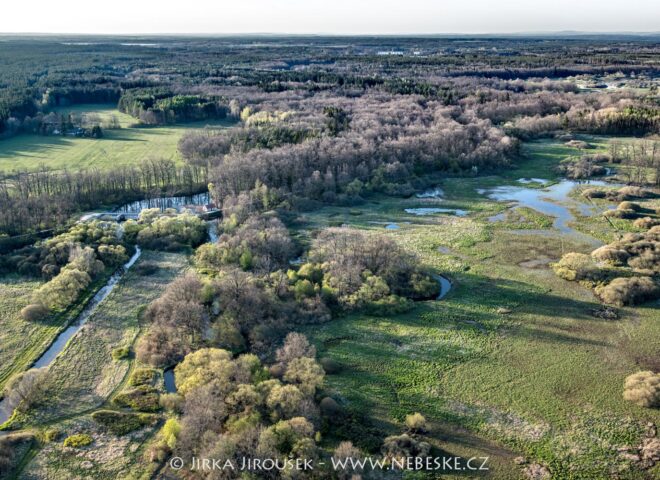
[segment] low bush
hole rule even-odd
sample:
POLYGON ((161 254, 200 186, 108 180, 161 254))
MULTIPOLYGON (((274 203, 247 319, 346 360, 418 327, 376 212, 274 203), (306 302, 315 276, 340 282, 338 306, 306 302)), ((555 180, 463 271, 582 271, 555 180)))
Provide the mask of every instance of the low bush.
POLYGON ((620 202, 617 208, 623 210, 632 210, 638 212, 644 209, 637 203, 636 203, 629 201, 622 201, 624 202, 620 202))
POLYGON ((63 443, 64 447, 77 448, 81 448, 89 445, 93 442, 93 438, 87 434, 75 434, 66 438, 63 443))
POLYGON ((620 265, 625 264, 626 260, 631 256, 624 250, 621 250, 609 245, 606 245, 595 250, 591 253, 591 257, 595 260, 601 262, 606 262, 615 265, 620 265))
POLYGON ((563 256, 560 261, 552 265, 554 272, 560 277, 566 280, 572 281, 589 280, 598 280, 603 274, 597 264, 592 260, 590 256, 584 254, 571 252, 563 256))
POLYGON ((182 411, 184 402, 184 397, 176 393, 167 393, 160 395, 159 401, 160 405, 164 410, 179 413, 182 411))
POLYGON ((50 428, 44 432, 44 438, 46 442, 52 442, 57 440, 61 437, 62 433, 59 429, 55 428, 50 428))
POLYGON ((660 407, 660 374, 649 371, 641 371, 627 377, 624 386, 624 399, 635 403, 640 406, 649 408, 660 407))
POLYGON ((122 392, 113 399, 114 404, 121 407, 127 407, 137 411, 148 412, 154 412, 160 410, 159 395, 157 390, 150 386, 143 385, 131 390, 122 392))
POLYGON ((143 262, 138 264, 138 265, 134 267, 134 272, 140 275, 145 276, 149 276, 153 275, 158 272, 159 268, 158 264, 154 262, 143 262))
POLYGON ((407 428, 410 432, 416 433, 420 433, 426 431, 427 427, 427 422, 424 416, 419 413, 412 413, 414 414, 407 415, 405 419, 405 424, 407 428))
POLYGON ((601 160, 598 158, 594 158, 594 156, 587 155, 578 159, 571 157, 561 162, 558 168, 558 172, 571 179, 579 179, 605 175, 607 172, 606 168, 596 164, 601 160))
POLYGON ((606 191, 594 188, 590 188, 583 191, 582 195, 587 198, 605 198, 607 193, 606 191))
POLYGON ((617 278, 605 286, 600 286, 595 289, 596 293, 603 302, 620 306, 627 305, 633 305, 641 303, 645 301, 660 298, 660 286, 652 279, 648 277, 627 277, 623 278, 617 278))
POLYGON ((332 420, 337 420, 343 414, 344 410, 332 397, 326 397, 321 400, 320 405, 321 413, 332 420))
POLYGON ((41 303, 35 303, 28 305, 21 310, 21 315, 23 319, 29 322, 33 322, 42 320, 49 314, 49 310, 46 306, 41 303))
POLYGON ((645 217, 636 219, 633 224, 637 228, 646 230, 652 227, 660 225, 660 219, 658 218, 645 217))
POLYGON ((644 189, 640 187, 632 186, 627 186, 619 189, 616 193, 617 198, 621 200, 641 199, 646 198, 655 198, 656 194, 649 190, 644 189))
POLYGON ((396 459, 400 459, 414 457, 425 457, 430 453, 431 447, 428 443, 419 441, 416 439, 406 434, 395 436, 390 436, 385 439, 381 450, 384 457, 389 460, 396 459))
POLYGON ((610 210, 606 211, 603 215, 608 218, 631 219, 636 219, 639 215, 635 210, 629 209, 624 209, 618 208, 614 210, 610 210))
POLYGON ((580 149, 589 149, 594 147, 586 141, 576 140, 571 140, 565 143, 565 145, 569 147, 580 149))
POLYGON ((111 354, 113 359, 116 360, 120 360, 128 358, 130 354, 130 347, 119 347, 114 349, 113 349, 111 354))
POLYGON ((139 386, 146 385, 151 386, 154 382, 156 374, 156 370, 148 368, 142 368, 134 371, 131 375, 129 379, 129 384, 132 386, 139 386))
POLYGON ((120 436, 149 425, 153 425, 158 420, 155 416, 143 413, 141 414, 118 412, 107 410, 102 410, 92 413, 92 419, 109 431, 114 434, 120 436))
POLYGON ((343 367, 341 363, 331 358, 325 357, 320 359, 320 363, 327 375, 328 374, 335 374, 341 371, 343 367))

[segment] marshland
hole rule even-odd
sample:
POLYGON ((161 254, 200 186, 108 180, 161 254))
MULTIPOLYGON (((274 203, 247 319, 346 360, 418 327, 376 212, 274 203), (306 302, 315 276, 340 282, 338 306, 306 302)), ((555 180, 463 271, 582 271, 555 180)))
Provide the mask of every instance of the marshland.
POLYGON ((238 474, 172 469, 171 459, 311 458, 320 466, 313 472, 280 471, 271 478, 380 478, 380 471, 331 472, 328 459, 371 456, 391 465, 406 457, 488 457, 487 472, 389 471, 388 478, 599 479, 653 479, 660 475, 660 313, 660 132, 658 38, 236 37, 15 37, 2 37, 0 80, 0 421, 0 478, 240 478, 238 474))

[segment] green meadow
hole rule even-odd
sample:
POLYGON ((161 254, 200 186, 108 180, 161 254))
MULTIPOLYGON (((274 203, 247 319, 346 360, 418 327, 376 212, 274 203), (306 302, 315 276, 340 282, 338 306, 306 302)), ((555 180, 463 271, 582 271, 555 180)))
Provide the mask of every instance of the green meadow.
MULTIPOLYGON (((406 415, 418 410, 433 422, 433 430, 428 436, 436 446, 454 455, 484 455, 490 451, 494 478, 520 478, 520 468, 512 463, 513 456, 533 457, 551 466, 554 478, 608 478, 614 470, 623 478, 640 479, 618 449, 638 445, 645 434, 647 422, 659 422, 660 413, 624 402, 621 391, 625 377, 641 369, 658 369, 657 342, 660 337, 660 317, 658 305, 619 309, 619 320, 604 320, 591 315, 601 305, 588 288, 558 278, 548 266, 569 251, 589 252, 594 248, 577 236, 557 234, 546 215, 521 208, 501 222, 489 222, 488 217, 508 206, 507 202, 493 202, 475 189, 514 184, 517 178, 534 177, 555 181, 554 166, 574 150, 551 140, 526 144, 521 162, 503 175, 469 178, 449 178, 438 183, 445 193, 444 199, 382 199, 348 211, 332 207, 302 217, 298 234, 304 237, 320 226, 345 224, 359 228, 382 231, 419 256, 430 269, 451 279, 454 287, 442 301, 419 302, 409 314, 392 317, 352 316, 304 330, 314 341, 321 357, 333 358, 344 366, 340 373, 327 376, 327 391, 353 409, 394 433, 401 430, 406 415), (417 217, 404 213, 404 208, 422 206, 469 209, 471 215, 462 218, 442 214, 417 217), (397 224, 398 229, 385 229, 385 224, 397 224)), ((575 214, 575 229, 608 237, 612 226, 601 216, 589 217, 590 228, 577 229, 585 218, 575 214)), ((599 139, 600 149, 608 143, 599 139)), ((658 474, 657 466, 648 477, 658 474)))
POLYGON ((97 105, 84 105, 57 109, 58 113, 66 114, 70 112, 74 114, 94 113, 105 123, 112 117, 116 117, 122 129, 104 129, 102 139, 32 135, 20 135, 0 141, 0 172, 8 173, 17 170, 35 170, 44 166, 56 170, 77 170, 95 168, 101 169, 119 166, 136 164, 143 160, 151 158, 162 158, 180 161, 180 155, 177 149, 178 142, 185 132, 192 129, 217 128, 225 128, 231 126, 232 122, 228 120, 220 120, 212 122, 200 122, 181 125, 150 127, 137 127, 137 120, 120 112, 111 106, 97 105))

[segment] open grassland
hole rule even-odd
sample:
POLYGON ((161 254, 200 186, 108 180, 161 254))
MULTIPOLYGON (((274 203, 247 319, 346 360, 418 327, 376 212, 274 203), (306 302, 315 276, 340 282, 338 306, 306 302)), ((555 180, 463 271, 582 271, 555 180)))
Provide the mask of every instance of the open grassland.
POLYGON ((24 361, 19 363, 30 363, 29 356, 29 350, 43 348, 42 343, 53 336, 59 327, 40 322, 29 322, 24 320, 20 314, 21 309, 29 304, 33 291, 40 287, 43 282, 35 280, 29 280, 13 275, 0 278, 0 329, 0 391, 14 370, 18 359, 25 357, 24 361))
POLYGON ((149 463, 143 457, 145 446, 153 434, 155 427, 149 426, 119 437, 112 434, 102 428, 87 415, 63 422, 56 427, 61 434, 55 441, 46 442, 41 449, 33 451, 34 456, 18 478, 46 478, 54 480, 68 480, 74 478, 90 478, 102 480, 129 479, 144 478, 140 475, 149 468, 149 463), (81 449, 63 447, 63 440, 71 434, 87 434, 92 438, 92 444, 81 449))
POLYGON ((158 296, 169 282, 187 266, 187 257, 183 254, 145 251, 136 266, 143 262, 152 262, 159 266, 157 272, 151 275, 141 275, 135 270, 129 271, 76 335, 50 366, 46 383, 47 401, 30 412, 26 422, 35 425, 87 411, 104 403, 117 388, 121 386, 131 365, 131 359, 112 360, 112 350, 121 347, 131 347, 139 331, 139 316, 146 305, 158 296))
POLYGON ((91 168, 101 169, 138 163, 142 160, 152 158, 163 158, 181 161, 176 145, 185 132, 191 129, 216 128, 225 128, 231 125, 230 121, 219 121, 160 127, 130 127, 136 120, 116 110, 94 106, 77 106, 76 113, 89 112, 98 113, 101 118, 107 118, 116 115, 124 128, 113 130, 105 129, 101 139, 56 136, 20 135, 0 141, 0 172, 8 173, 17 170, 37 170, 43 165, 54 170, 67 169, 72 171, 91 168))
POLYGON ((0 351, 0 391, 12 376, 27 369, 38 359, 60 332, 64 328, 81 312, 85 305, 108 278, 110 272, 105 273, 87 289, 80 301, 63 313, 52 315, 40 321, 25 321, 20 313, 21 309, 31 303, 32 293, 44 283, 40 280, 28 279, 14 275, 8 275, 0 278, 0 310, 2 314, 0 318, 0 351))
MULTIPOLYGON (((454 287, 445 300, 419 303, 411 313, 393 317, 350 316, 306 331, 315 342, 321 355, 343 363, 344 370, 327 378, 328 392, 392 432, 401 432, 405 415, 418 410, 433 422, 428 436, 434 444, 453 454, 491 452, 493 478, 520 478, 523 470, 511 461, 514 452, 549 466, 554 478, 657 478, 658 470, 642 472, 633 467, 622 448, 636 448, 647 434, 647 422, 660 422, 658 410, 643 409, 622 400, 624 377, 638 370, 659 368, 660 313, 657 305, 620 309, 620 319, 607 321, 591 315, 600 305, 589 290, 557 278, 547 265, 569 251, 589 252, 594 248, 581 237, 561 235, 549 228, 542 215, 534 230, 512 230, 515 219, 490 224, 485 217, 503 210, 503 205, 475 193, 475 189, 511 184, 514 179, 530 176, 554 180, 553 166, 573 149, 547 140, 525 146, 526 161, 502 176, 447 180, 441 183, 446 200, 410 199, 387 199, 343 212, 330 209, 304 216, 298 233, 303 237, 317 226, 344 223, 360 228, 381 229, 421 257, 430 268, 451 278, 454 287), (466 219, 443 215, 412 217, 402 210, 419 202, 434 202, 447 208, 468 208, 472 213, 466 219), (384 222, 400 228, 384 231, 384 222), (511 450, 496 450, 491 442, 511 450)), ((599 222, 597 231, 606 232, 599 222)))
POLYGON ((113 104, 81 104, 76 105, 57 107, 52 110, 55 114, 76 117, 99 123, 104 128, 115 122, 122 128, 127 128, 139 125, 139 120, 130 115, 119 111, 113 104))

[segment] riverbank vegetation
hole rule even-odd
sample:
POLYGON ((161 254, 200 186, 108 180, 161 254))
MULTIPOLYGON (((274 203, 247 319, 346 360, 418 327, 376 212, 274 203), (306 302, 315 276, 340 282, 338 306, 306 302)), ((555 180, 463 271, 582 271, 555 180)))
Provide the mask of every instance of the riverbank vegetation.
MULTIPOLYGON (((0 380, 12 411, 3 428, 27 432, 21 441, 0 439, 0 468, 28 478, 217 478, 189 467, 192 457, 312 459, 319 462, 368 455, 392 464, 403 457, 488 457, 491 479, 593 478, 650 479, 657 475, 658 300, 658 184, 660 177, 657 44, 638 40, 391 39, 403 53, 383 56, 383 39, 265 39, 259 44, 241 39, 160 39, 147 46, 17 37, 0 56, 9 67, 0 77, 0 168, 7 169, 0 179, 0 306, 10 312, 3 322, 0 380), (111 209, 139 199, 198 193, 209 190, 209 197, 158 202, 139 212, 124 208, 102 220, 81 213, 111 209), (60 344, 56 333, 76 319, 96 291, 109 293, 60 344), (69 125, 100 124, 104 138, 69 137, 69 125), (45 368, 29 369, 50 343, 57 349, 45 368), (187 467, 177 472, 167 461, 180 456, 187 467), (121 270, 134 252, 135 266, 121 270)), ((310 475, 286 469, 271 478, 343 478, 375 472, 330 472, 327 466, 310 475)), ((465 478, 460 472, 441 472, 449 478, 465 478)))

